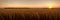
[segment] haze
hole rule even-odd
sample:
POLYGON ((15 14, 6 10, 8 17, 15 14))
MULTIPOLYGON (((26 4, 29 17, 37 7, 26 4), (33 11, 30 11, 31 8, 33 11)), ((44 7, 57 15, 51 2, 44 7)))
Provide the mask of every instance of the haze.
POLYGON ((60 0, 0 0, 0 8, 11 7, 15 7, 22 8, 26 7, 31 8, 48 8, 48 4, 52 5, 53 8, 60 8, 60 0))

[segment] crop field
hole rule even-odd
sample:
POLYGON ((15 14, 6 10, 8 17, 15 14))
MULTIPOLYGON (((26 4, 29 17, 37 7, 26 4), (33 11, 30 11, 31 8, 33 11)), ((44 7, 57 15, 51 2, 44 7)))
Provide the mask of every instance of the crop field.
POLYGON ((54 8, 50 9, 46 8, 33 8, 35 9, 32 8, 30 9, 0 9, 0 20, 60 20, 60 8, 54 8))

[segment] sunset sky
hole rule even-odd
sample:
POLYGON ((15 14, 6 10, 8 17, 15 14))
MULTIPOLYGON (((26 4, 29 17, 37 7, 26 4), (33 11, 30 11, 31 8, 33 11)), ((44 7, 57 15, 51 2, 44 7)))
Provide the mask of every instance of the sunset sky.
POLYGON ((60 0, 0 0, 0 7, 16 7, 21 8, 25 7, 32 8, 48 8, 50 6, 54 8, 58 7, 59 9, 60 5, 60 0))

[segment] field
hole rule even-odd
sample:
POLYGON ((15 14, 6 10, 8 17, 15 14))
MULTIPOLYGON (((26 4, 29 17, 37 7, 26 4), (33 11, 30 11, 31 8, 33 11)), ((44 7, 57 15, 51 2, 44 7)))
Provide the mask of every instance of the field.
POLYGON ((0 20, 60 20, 60 8, 54 8, 50 9, 46 8, 33 8, 35 9, 31 8, 33 9, 0 9, 0 20))

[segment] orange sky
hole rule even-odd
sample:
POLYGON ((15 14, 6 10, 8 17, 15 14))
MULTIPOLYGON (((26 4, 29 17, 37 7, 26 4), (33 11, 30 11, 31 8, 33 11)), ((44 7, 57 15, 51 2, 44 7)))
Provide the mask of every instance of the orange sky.
POLYGON ((22 8, 26 7, 31 8, 49 8, 47 7, 52 6, 54 8, 58 7, 59 9, 60 5, 60 1, 59 0, 55 1, 57 0, 21 0, 23 1, 19 0, 21 1, 15 0, 17 1, 11 0, 7 1, 7 0, 4 2, 0 2, 0 7, 4 8, 5 7, 16 7, 21 8, 22 6, 22 8))

